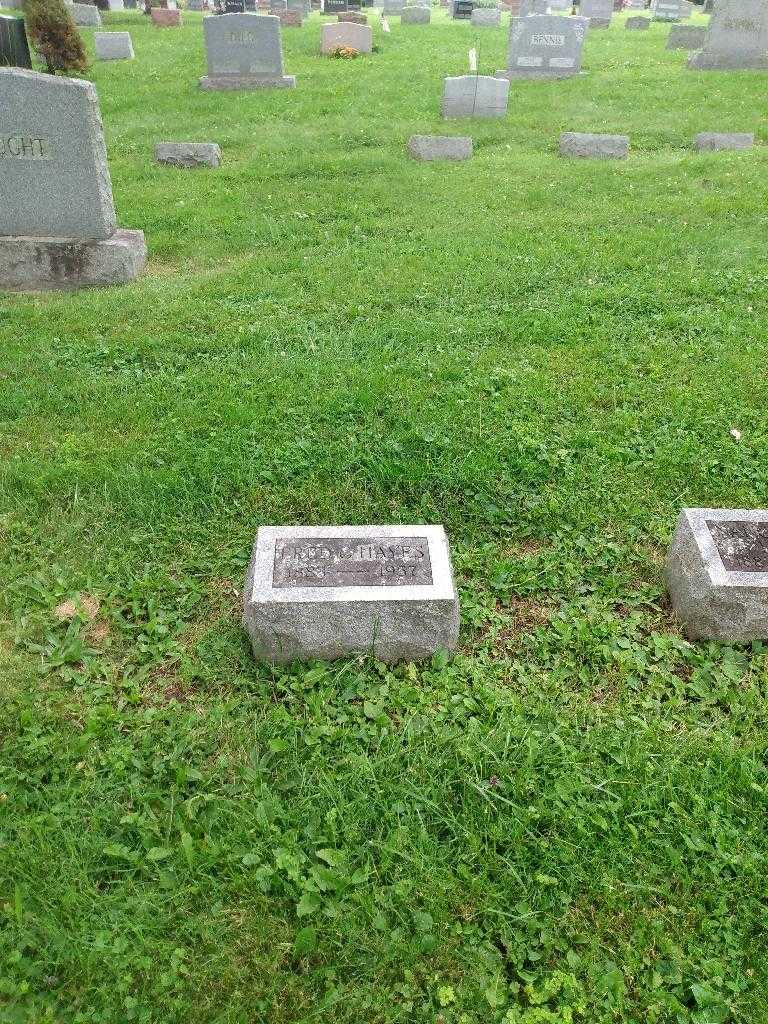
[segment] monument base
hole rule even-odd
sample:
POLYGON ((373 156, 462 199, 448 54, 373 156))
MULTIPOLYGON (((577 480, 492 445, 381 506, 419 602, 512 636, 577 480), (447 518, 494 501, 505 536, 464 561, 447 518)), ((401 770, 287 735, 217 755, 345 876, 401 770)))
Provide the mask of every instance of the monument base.
POLYGON ((0 291, 28 291, 73 290, 122 284, 135 280, 140 274, 146 262, 146 246, 143 231, 117 230, 108 240, 91 240, 64 238, 0 236, 0 291))
POLYGON ((207 90, 223 91, 254 90, 265 88, 295 88, 296 81, 295 76, 275 76, 225 75, 223 76, 205 76, 200 79, 199 84, 200 88, 207 90))
POLYGON ((688 61, 688 68, 696 70, 755 70, 768 71, 768 58, 760 53, 753 56, 741 56, 725 54, 709 53, 701 51, 692 55, 688 61))
POLYGON ((581 73, 579 68, 545 68, 540 69, 527 67, 513 70, 503 69, 497 71, 494 77, 501 79, 506 79, 510 81, 520 79, 536 79, 540 80, 555 79, 563 79, 577 76, 581 73))

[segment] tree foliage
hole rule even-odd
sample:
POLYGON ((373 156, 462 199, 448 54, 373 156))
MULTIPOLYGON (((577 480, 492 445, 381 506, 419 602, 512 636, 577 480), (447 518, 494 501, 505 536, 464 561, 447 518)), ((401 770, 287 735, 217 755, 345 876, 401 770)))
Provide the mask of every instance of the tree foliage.
POLYGON ((72 16, 63 0, 26 0, 25 8, 27 31, 34 47, 45 62, 49 73, 64 72, 86 72, 88 65, 88 61, 83 41, 72 16))

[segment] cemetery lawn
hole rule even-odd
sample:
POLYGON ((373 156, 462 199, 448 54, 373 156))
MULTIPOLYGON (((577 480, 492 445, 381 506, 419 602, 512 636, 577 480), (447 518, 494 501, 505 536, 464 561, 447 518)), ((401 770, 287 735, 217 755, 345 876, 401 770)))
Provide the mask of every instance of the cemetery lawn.
POLYGON ((687 642, 664 598, 662 562, 681 505, 765 506, 768 500, 765 76, 687 72, 684 52, 664 52, 665 29, 592 32, 578 80, 513 84, 507 119, 443 124, 437 116, 443 75, 465 71, 469 46, 477 44, 481 73, 504 67, 505 33, 436 19, 431 26, 375 28, 376 54, 353 62, 319 58, 319 16, 284 32, 285 63, 298 88, 254 94, 200 93, 195 83, 204 70, 200 16, 186 14, 183 30, 156 30, 132 13, 107 15, 107 28, 131 29, 137 60, 95 65, 120 225, 145 230, 151 255, 146 274, 132 287, 67 295, 0 296, 0 533, 2 537, 0 667, 0 1021, 98 1024, 413 1024, 717 1024, 767 1019, 768 648, 687 642), (463 612, 458 656, 391 668, 367 660, 276 669, 255 666, 238 621, 239 590, 258 524, 444 522, 452 541, 463 612), (555 153, 561 130, 629 132, 632 155, 623 163, 566 162, 555 153), (218 141, 225 158, 220 171, 182 172, 153 165, 155 141, 218 141), (455 166, 406 160, 410 133, 471 133, 476 156, 455 166), (696 156, 689 143, 699 130, 759 131, 754 151, 696 156))

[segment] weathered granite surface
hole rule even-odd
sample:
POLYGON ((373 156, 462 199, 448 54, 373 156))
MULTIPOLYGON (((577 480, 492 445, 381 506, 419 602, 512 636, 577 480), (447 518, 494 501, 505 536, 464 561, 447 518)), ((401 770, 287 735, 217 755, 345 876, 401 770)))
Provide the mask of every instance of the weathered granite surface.
POLYGON ((209 90, 250 90, 264 88, 290 88, 295 86, 295 77, 284 75, 280 20, 277 16, 246 13, 208 16, 203 21, 208 74, 200 79, 200 87, 209 90))
POLYGON ((497 77, 513 78, 562 78, 577 75, 581 68, 582 50, 589 23, 586 18, 554 15, 529 15, 511 19, 507 59, 507 68, 497 72, 497 77))
POLYGON ((338 22, 321 26, 321 54, 329 54, 342 47, 350 47, 361 53, 371 53, 373 44, 373 34, 371 26, 348 22, 338 22))
POLYGON ((96 32, 94 36, 96 60, 126 60, 135 58, 130 32, 96 32))
POLYGON ((473 143, 471 137, 455 136, 441 136, 415 135, 410 137, 407 147, 409 155, 414 159, 422 161, 447 160, 467 160, 473 155, 473 143))
POLYGON ((429 24, 431 21, 431 13, 429 8, 420 6, 408 6, 402 8, 401 15, 401 24, 429 24))
POLYGON ((713 10, 703 49, 689 57, 688 66, 696 70, 728 70, 749 69, 768 70, 768 3, 764 0, 718 0, 713 10))
POLYGON ((41 291, 66 290, 122 284, 135 280, 144 268, 147 253, 144 235, 141 231, 118 230, 107 240, 97 240, 0 236, 0 291, 41 291))
POLYGON ((279 663, 311 659, 332 660, 366 652, 385 662, 419 660, 430 657, 439 649, 454 650, 458 639, 459 611, 447 539, 441 526, 298 527, 260 527, 247 574, 243 603, 243 624, 250 637, 254 655, 258 660, 279 663))
POLYGON ((218 168, 221 162, 221 151, 218 144, 212 143, 157 143, 154 148, 156 162, 180 168, 189 169, 203 167, 218 168))
POLYGON ((698 50, 702 48, 706 38, 707 28, 704 26, 678 25, 673 25, 668 36, 666 46, 666 50, 676 50, 680 49, 689 50, 698 50))
POLYGON ((754 133, 724 133, 704 132, 697 135, 694 141, 694 148, 698 151, 742 150, 752 148, 754 144, 754 133))
POLYGON ((560 137, 560 155, 568 157, 604 159, 623 159, 628 156, 630 141, 628 136, 604 134, 565 132, 560 137))
POLYGON ((498 9, 476 8, 472 12, 470 21, 474 27, 499 27, 501 24, 501 13, 498 9))
POLYGON ((681 511, 666 563, 666 579, 674 611, 688 636, 693 639, 711 639, 734 643, 768 639, 768 511, 694 508, 686 508, 681 511))
POLYGON ((647 30, 650 26, 650 18, 639 16, 628 17, 625 23, 625 29, 632 30, 647 30))
POLYGON ((442 114, 443 118, 467 117, 490 118, 506 116, 509 93, 509 79, 488 76, 466 75, 457 77, 449 77, 444 80, 444 89, 442 101, 442 114))

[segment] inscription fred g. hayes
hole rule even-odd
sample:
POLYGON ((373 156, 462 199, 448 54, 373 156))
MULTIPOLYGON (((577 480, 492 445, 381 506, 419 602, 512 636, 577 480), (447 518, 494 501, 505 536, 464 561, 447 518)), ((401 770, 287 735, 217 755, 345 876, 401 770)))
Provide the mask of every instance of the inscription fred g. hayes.
POLYGON ((373 537, 359 538, 302 538, 278 542, 275 547, 273 582, 274 588, 301 587, 397 586, 433 585, 428 539, 424 537, 373 537))

